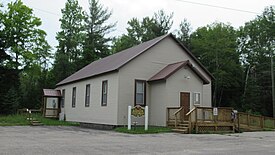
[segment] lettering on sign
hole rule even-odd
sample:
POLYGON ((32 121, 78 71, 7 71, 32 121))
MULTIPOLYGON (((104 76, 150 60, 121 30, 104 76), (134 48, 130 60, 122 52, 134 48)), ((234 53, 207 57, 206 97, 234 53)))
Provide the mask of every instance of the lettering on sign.
POLYGON ((136 117, 141 117, 145 115, 145 109, 142 107, 138 105, 138 106, 133 107, 131 110, 131 114, 136 117))

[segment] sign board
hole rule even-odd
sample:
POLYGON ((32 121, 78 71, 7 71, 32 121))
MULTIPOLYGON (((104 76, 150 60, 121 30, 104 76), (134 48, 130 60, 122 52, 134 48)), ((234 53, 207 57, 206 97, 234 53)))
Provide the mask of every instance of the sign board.
POLYGON ((216 116, 218 115, 218 108, 215 108, 214 106, 213 111, 213 115, 216 116))
POLYGON ((128 130, 131 130, 131 116, 139 117, 144 116, 145 116, 145 130, 148 130, 148 106, 144 106, 146 107, 144 108, 140 106, 136 106, 133 108, 130 107, 132 106, 128 106, 128 130))
POLYGON ((132 108, 131 111, 132 116, 139 117, 141 117, 145 115, 145 109, 142 107, 140 106, 136 106, 132 108))

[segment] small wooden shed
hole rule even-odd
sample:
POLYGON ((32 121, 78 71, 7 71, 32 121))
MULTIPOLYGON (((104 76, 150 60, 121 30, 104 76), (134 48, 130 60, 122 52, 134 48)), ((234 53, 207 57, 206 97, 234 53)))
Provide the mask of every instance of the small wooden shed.
POLYGON ((44 117, 53 118, 59 118, 61 97, 62 97, 61 92, 59 90, 47 89, 43 89, 43 115, 44 117))

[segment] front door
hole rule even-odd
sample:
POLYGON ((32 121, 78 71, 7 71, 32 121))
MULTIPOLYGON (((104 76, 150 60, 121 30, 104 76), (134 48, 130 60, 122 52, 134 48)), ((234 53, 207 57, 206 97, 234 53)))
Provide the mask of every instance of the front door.
POLYGON ((188 120, 188 117, 187 119, 186 115, 190 110, 190 93, 188 92, 180 92, 180 106, 184 108, 183 112, 181 114, 181 119, 188 120))

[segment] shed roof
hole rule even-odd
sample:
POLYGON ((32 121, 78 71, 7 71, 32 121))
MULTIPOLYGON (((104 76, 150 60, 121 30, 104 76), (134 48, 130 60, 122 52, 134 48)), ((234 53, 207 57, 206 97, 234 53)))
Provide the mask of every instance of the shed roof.
POLYGON ((156 74, 147 81, 149 82, 163 80, 165 80, 175 73, 176 72, 183 67, 187 66, 200 78, 203 82, 203 84, 208 84, 210 83, 196 68, 191 64, 189 60, 185 61, 183 61, 171 64, 169 64, 156 74))
POLYGON ((122 51, 104 58, 93 62, 66 78, 60 82, 55 85, 58 86, 78 81, 85 79, 102 74, 118 70, 132 60, 158 43, 165 38, 170 37, 176 41, 182 48, 184 48, 188 55, 190 55, 208 75, 212 78, 214 77, 210 74, 210 73, 193 55, 188 49, 184 46, 171 34, 168 34, 161 36, 149 41, 140 44, 131 48, 122 51))
POLYGON ((49 89, 43 89, 43 96, 50 97, 61 97, 61 92, 59 90, 49 89))

